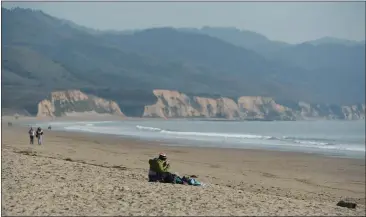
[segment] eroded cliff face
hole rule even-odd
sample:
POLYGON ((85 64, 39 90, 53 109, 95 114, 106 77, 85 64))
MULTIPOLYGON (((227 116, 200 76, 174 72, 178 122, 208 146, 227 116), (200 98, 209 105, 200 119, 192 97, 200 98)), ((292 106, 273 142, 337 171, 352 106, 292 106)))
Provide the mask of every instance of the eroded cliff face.
POLYGON ((294 114, 291 113, 291 109, 288 108, 276 103, 273 99, 268 97, 250 96, 243 96, 238 98, 238 104, 240 111, 243 115, 241 116, 247 119, 257 119, 290 120, 295 120, 294 114))
POLYGON ((222 98, 216 99, 200 97, 189 97, 183 93, 179 93, 178 91, 160 90, 154 90, 153 93, 157 98, 157 102, 153 105, 145 106, 143 117, 160 117, 164 118, 185 117, 221 117, 230 119, 238 117, 238 107, 236 103, 231 99, 227 98, 222 98))
POLYGON ((345 116, 345 119, 350 120, 354 120, 365 119, 365 104, 361 104, 357 105, 347 106, 342 106, 342 111, 345 116))
POLYGON ((52 92, 48 98, 41 101, 38 105, 38 110, 37 117, 50 117, 69 116, 77 114, 89 113, 100 114, 106 114, 124 116, 120 109, 118 105, 113 101, 106 100, 92 95, 88 95, 78 90, 69 90, 65 91, 60 91, 52 92))
POLYGON ((218 98, 211 98, 196 96, 190 97, 183 93, 177 91, 165 90, 154 90, 153 93, 157 98, 156 104, 145 106, 143 116, 144 117, 177 118, 188 118, 197 117, 216 118, 258 120, 296 120, 319 119, 343 119, 352 120, 365 119, 365 104, 346 106, 311 104, 304 102, 293 102, 285 104, 279 104, 274 98, 255 96, 245 96, 239 97, 236 101, 232 99, 224 97, 218 98))

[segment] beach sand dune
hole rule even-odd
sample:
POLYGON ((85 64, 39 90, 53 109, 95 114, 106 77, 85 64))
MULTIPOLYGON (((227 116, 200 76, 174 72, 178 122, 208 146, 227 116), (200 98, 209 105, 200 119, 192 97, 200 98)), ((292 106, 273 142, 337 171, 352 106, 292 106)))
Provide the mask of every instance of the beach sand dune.
POLYGON ((277 215, 365 215, 365 166, 363 160, 328 158, 313 155, 246 150, 227 150, 175 147, 164 147, 152 142, 137 141, 98 135, 45 131, 45 146, 28 146, 27 129, 18 127, 8 127, 3 125, 2 142, 2 215, 141 215, 277 215), (200 181, 207 183, 206 187, 198 187, 147 182, 147 160, 162 150, 167 152, 174 169, 182 175, 198 175, 200 181), (358 205, 356 209, 341 208, 335 205, 339 200, 346 198, 356 201, 358 205))

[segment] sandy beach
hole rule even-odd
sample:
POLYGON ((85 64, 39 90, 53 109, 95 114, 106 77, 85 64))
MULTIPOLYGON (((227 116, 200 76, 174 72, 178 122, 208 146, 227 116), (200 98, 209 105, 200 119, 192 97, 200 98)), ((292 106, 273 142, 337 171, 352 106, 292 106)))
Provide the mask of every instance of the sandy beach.
POLYGON ((2 213, 9 216, 22 215, 157 215, 302 215, 328 215, 365 216, 365 160, 324 157, 319 155, 270 151, 209 148, 177 147, 165 146, 158 143, 127 139, 114 136, 51 131, 45 130, 44 145, 29 145, 27 129, 19 126, 15 123, 10 127, 6 125, 6 119, 2 119, 2 213), (181 175, 197 175, 199 181, 208 184, 204 187, 198 187, 147 182, 148 159, 154 157, 161 151, 167 153, 173 169, 181 175), (350 209, 335 206, 340 199, 358 203, 356 209, 350 209))

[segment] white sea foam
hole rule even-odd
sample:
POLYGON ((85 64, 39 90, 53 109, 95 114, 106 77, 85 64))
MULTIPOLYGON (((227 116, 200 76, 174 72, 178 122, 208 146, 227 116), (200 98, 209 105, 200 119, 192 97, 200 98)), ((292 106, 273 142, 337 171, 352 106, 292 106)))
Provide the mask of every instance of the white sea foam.
POLYGON ((342 151, 365 152, 365 146, 361 144, 350 143, 338 141, 335 139, 310 137, 304 136, 282 136, 264 135, 252 133, 238 133, 236 129, 236 133, 218 132, 200 132, 180 130, 177 129, 200 129, 196 127, 174 126, 173 125, 172 130, 167 127, 155 127, 144 124, 137 125, 132 123, 115 122, 111 124, 114 121, 103 122, 79 122, 67 123, 65 122, 53 123, 53 126, 58 126, 65 130, 74 131, 80 131, 94 133, 109 134, 135 137, 158 140, 173 140, 179 143, 179 141, 199 141, 212 143, 216 143, 216 146, 225 146, 229 147, 231 143, 236 147, 243 147, 243 148, 254 145, 260 147, 279 148, 279 149, 288 147, 298 149, 302 148, 328 151, 342 151))
POLYGON ((136 128, 140 130, 153 131, 158 131, 158 132, 163 130, 159 128, 149 127, 148 127, 137 125, 136 128))

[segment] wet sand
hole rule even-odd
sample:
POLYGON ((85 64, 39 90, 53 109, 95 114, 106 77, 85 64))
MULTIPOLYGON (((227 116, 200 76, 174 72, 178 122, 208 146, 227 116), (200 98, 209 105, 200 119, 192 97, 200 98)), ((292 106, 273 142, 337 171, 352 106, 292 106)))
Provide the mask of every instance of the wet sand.
POLYGON ((15 125, 9 128, 3 118, 2 135, 2 215, 359 215, 365 215, 365 160, 333 158, 309 154, 254 150, 180 147, 164 146, 155 142, 149 142, 102 135, 51 131, 45 130, 44 145, 29 145, 27 129, 15 125), (182 175, 197 175, 199 180, 208 184, 204 187, 198 187, 147 182, 148 159, 154 157, 161 151, 166 152, 172 165, 172 170, 182 175), (335 206, 341 198, 358 203, 356 210, 335 206))

